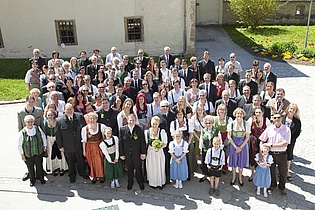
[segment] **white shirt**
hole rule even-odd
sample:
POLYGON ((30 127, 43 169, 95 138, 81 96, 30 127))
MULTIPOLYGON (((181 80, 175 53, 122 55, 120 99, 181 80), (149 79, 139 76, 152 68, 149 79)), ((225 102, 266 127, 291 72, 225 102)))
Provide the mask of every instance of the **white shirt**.
MULTIPOLYGON (((96 130, 95 132, 90 128, 91 126, 92 125, 88 124, 81 129, 81 138, 82 138, 81 142, 85 142, 86 144, 87 140, 87 127, 89 132, 89 133, 93 135, 97 134, 99 131, 99 124, 98 122, 96 126, 96 130)), ((103 138, 104 131, 106 127, 104 124, 100 124, 101 128, 101 133, 103 138)))
MULTIPOLYGON (((111 145, 113 144, 113 140, 114 138, 116 150, 115 151, 115 159, 119 160, 119 140, 117 136, 113 136, 113 138, 107 139, 104 140, 107 144, 111 145)), ((106 160, 110 163, 113 163, 108 152, 106 144, 102 141, 99 146, 102 152, 105 156, 106 160)))
MULTIPOLYGON (((24 152, 22 146, 24 139, 23 133, 24 129, 24 128, 20 131, 19 131, 17 139, 18 143, 18 146, 17 147, 20 154, 24 154, 24 152)), ((27 129, 29 128, 25 127, 26 132, 28 136, 34 136, 36 133, 36 129, 34 125, 32 128, 33 129, 27 129)), ((44 133, 40 127, 38 127, 39 131, 40 131, 43 142, 43 146, 46 147, 47 145, 47 141, 45 133, 44 133)))
MULTIPOLYGON (((212 103, 213 102, 209 102, 209 104, 207 99, 205 100, 207 100, 204 106, 205 111, 208 111, 209 109, 209 113, 214 113, 215 111, 214 107, 212 103)), ((196 101, 193 106, 192 109, 194 114, 196 111, 197 106, 200 104, 200 101, 196 101)))
MULTIPOLYGON (((183 127, 179 127, 179 124, 177 119, 171 122, 170 125, 170 131, 172 137, 174 135, 175 127, 177 128, 175 129, 182 131, 186 131, 187 129, 186 118, 184 118, 184 122, 185 122, 183 127)), ((194 127, 193 123, 191 119, 188 119, 188 123, 189 127, 188 125, 189 128, 188 133, 193 133, 194 131, 194 127)))
POLYGON ((183 89, 179 89, 177 93, 174 88, 173 90, 172 88, 172 90, 168 92, 168 100, 169 104, 174 105, 175 105, 175 103, 179 100, 177 99, 181 96, 185 96, 183 97, 187 98, 187 94, 186 93, 183 89))
POLYGON ((188 143, 182 139, 181 139, 180 143, 176 143, 178 142, 175 140, 171 141, 169 144, 169 151, 167 152, 172 153, 174 153, 175 156, 179 156, 182 154, 175 154, 175 148, 183 147, 182 146, 182 145, 184 141, 183 153, 187 153, 189 152, 188 149, 188 143))
POLYGON ((234 72, 238 74, 240 74, 243 70, 242 71, 242 67, 240 63, 241 62, 235 61, 235 62, 234 64, 230 61, 228 61, 225 65, 224 69, 226 73, 227 71, 228 73, 228 67, 231 63, 232 64, 234 65, 234 72))
MULTIPOLYGON (((162 129, 160 130, 159 128, 158 133, 160 132, 161 139, 159 140, 161 140, 163 144, 167 144, 168 141, 167 136, 167 135, 164 129, 162 129)), ((147 145, 148 143, 148 131, 150 130, 145 130, 144 134, 145 136, 145 141, 147 145)))
POLYGON ((207 165, 210 164, 214 166, 216 166, 221 165, 221 166, 225 164, 225 154, 222 148, 223 147, 219 147, 217 150, 213 147, 208 149, 206 154, 204 163, 207 165), (210 156, 213 157, 219 158, 220 156, 220 160, 216 160, 210 159, 210 156), (222 150, 221 154, 221 158, 220 155, 220 150, 222 150), (211 156, 211 152, 212 150, 212 154, 211 156))

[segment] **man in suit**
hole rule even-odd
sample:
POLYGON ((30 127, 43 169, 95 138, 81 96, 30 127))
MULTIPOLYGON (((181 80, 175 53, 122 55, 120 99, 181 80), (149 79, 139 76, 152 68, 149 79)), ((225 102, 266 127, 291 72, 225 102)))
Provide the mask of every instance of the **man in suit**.
POLYGON ((131 86, 135 88, 138 93, 142 88, 142 80, 143 79, 139 78, 139 74, 138 70, 133 70, 132 73, 132 79, 131 86))
POLYGON ((136 172, 136 178, 138 183, 141 190, 144 190, 144 180, 141 167, 142 166, 141 161, 145 160, 146 156, 146 144, 144 138, 144 134, 140 127, 136 123, 136 117, 133 113, 128 116, 128 124, 120 128, 119 135, 119 149, 120 159, 125 161, 127 167, 128 175, 128 184, 127 189, 131 191, 133 184, 134 169, 136 172))
POLYGON ((105 97, 103 97, 102 100, 102 108, 97 112, 98 116, 98 122, 103 124, 107 126, 112 128, 113 134, 114 136, 118 136, 118 128, 117 119, 118 111, 115 109, 111 108, 109 100, 109 98, 105 97))
MULTIPOLYGON (((56 91, 56 86, 54 82, 50 82, 46 85, 48 92, 44 94, 43 95, 42 97, 43 107, 47 107, 45 106, 49 103, 50 99, 50 96, 51 92, 56 91)), ((58 92, 58 100, 60 100, 64 101, 64 97, 62 93, 60 92, 58 92)))
POLYGON ((38 64, 38 68, 41 69, 42 69, 42 66, 46 64, 45 59, 40 56, 40 50, 38 49, 34 49, 33 52, 34 57, 33 55, 33 57, 29 59, 29 67, 32 68, 32 63, 35 59, 36 60, 38 64))
POLYGON ((242 91, 243 95, 240 96, 235 99, 237 103, 238 107, 243 108, 244 108, 245 103, 246 104, 251 104, 252 102, 252 95, 250 93, 250 87, 248 86, 244 86, 242 91))
POLYGON ((91 64, 90 60, 87 58, 87 55, 86 50, 85 52, 84 50, 80 52, 80 59, 78 59, 78 63, 80 67, 83 66, 86 68, 89 64, 91 64))
POLYGON ((113 103, 116 101, 116 97, 118 96, 122 98, 122 103, 129 97, 124 94, 123 93, 123 89, 124 87, 120 84, 119 84, 115 86, 115 89, 116 93, 109 98, 110 104, 110 106, 114 104, 113 103))
POLYGON ((158 116, 160 119, 160 126, 159 124, 160 129, 164 129, 166 131, 168 139, 168 143, 166 147, 163 149, 165 156, 165 163, 166 183, 169 184, 170 184, 170 159, 171 157, 169 152, 168 154, 168 145, 173 139, 171 135, 170 128, 170 123, 175 120, 175 114, 170 110, 168 101, 166 100, 162 100, 160 103, 160 110, 162 110, 155 115, 153 116, 158 116))
POLYGON ((169 68, 174 65, 174 58, 170 53, 170 47, 166 46, 165 48, 164 46, 164 54, 159 56, 159 60, 158 64, 159 63, 163 60, 167 63, 166 64, 167 69, 171 69, 169 68))
POLYGON ((91 56, 91 64, 86 67, 86 73, 84 74, 89 75, 91 76, 89 77, 93 80, 95 77, 97 73, 100 68, 100 65, 97 64, 98 58, 95 56, 91 56))
POLYGON ((133 62, 136 63, 137 60, 140 60, 142 64, 141 66, 146 69, 148 64, 149 60, 148 58, 144 56, 144 52, 143 49, 139 49, 138 52, 138 56, 134 58, 133 62))
POLYGON ((227 116, 232 118, 234 119, 235 117, 233 115, 234 110, 237 108, 237 104, 234 100, 230 100, 230 95, 228 90, 224 90, 222 93, 222 99, 218 99, 215 103, 215 111, 216 109, 215 113, 216 113, 217 109, 220 104, 224 104, 226 106, 227 110, 227 116))
POLYGON ((131 72, 131 70, 135 68, 134 64, 129 62, 129 58, 128 55, 124 55, 123 58, 123 63, 125 67, 125 69, 127 72, 131 72))
POLYGON ((245 116, 245 120, 247 120, 254 114, 255 110, 255 108, 260 107, 264 110, 264 117, 270 119, 270 108, 262 104, 262 99, 260 95, 258 94, 257 94, 253 96, 253 103, 251 104, 245 104, 243 108, 246 114, 245 116))
POLYGON ((204 83, 200 84, 198 88, 201 90, 206 90, 207 92, 207 100, 212 103, 213 107, 217 98, 217 91, 216 86, 211 83, 211 74, 209 73, 205 73, 203 76, 204 83))
POLYGON ((181 70, 182 68, 180 64, 180 59, 179 58, 175 58, 174 61, 174 65, 169 68, 173 69, 171 68, 177 68, 175 69, 181 70))
POLYGON ((285 98, 285 90, 282 88, 278 88, 276 91, 276 97, 272 99, 270 99, 266 105, 267 106, 270 108, 271 112, 271 117, 276 113, 281 113, 279 114, 285 115, 285 111, 288 106, 289 106, 290 102, 286 99, 285 98))
POLYGON ((239 90, 241 93, 242 94, 243 87, 245 86, 249 86, 251 91, 250 91, 252 96, 258 94, 258 86, 257 82, 255 82, 252 78, 252 70, 246 70, 245 75, 245 79, 240 81, 239 86, 239 90))
POLYGON ((240 81, 241 77, 242 67, 240 62, 236 60, 236 55, 235 53, 231 53, 230 56, 230 61, 229 61, 226 63, 224 69, 226 73, 228 65, 233 64, 234 66, 234 71, 237 75, 238 73, 239 79, 240 81))
POLYGON ((188 69, 188 61, 185 59, 183 59, 181 64, 182 68, 183 69, 179 70, 179 76, 183 78, 184 79, 186 88, 189 87, 191 79, 195 78, 194 77, 194 74, 192 70, 188 69))
POLYGON ((204 59, 198 62, 197 67, 199 71, 200 74, 198 75, 200 76, 199 80, 200 82, 202 81, 204 77, 203 77, 205 73, 207 73, 211 74, 211 79, 214 80, 215 80, 216 76, 215 67, 214 63, 211 59, 210 61, 210 53, 208 51, 204 51, 203 57, 204 59))
POLYGON ((224 72, 224 81, 229 82, 230 80, 234 80, 236 83, 236 87, 238 87, 239 81, 239 77, 234 71, 234 66, 235 65, 231 64, 228 66, 228 70, 225 74, 224 72))
POLYGON ((139 78, 142 78, 143 79, 145 75, 146 71, 146 69, 142 68, 142 64, 140 60, 137 60, 135 63, 135 68, 130 72, 131 76, 133 75, 133 71, 137 70, 139 74, 139 78))
POLYGON ((125 77, 124 83, 123 94, 127 96, 127 97, 132 99, 135 105, 136 98, 137 92, 137 90, 133 87, 131 85, 132 79, 129 77, 125 77))
MULTIPOLYGON (((32 96, 30 95, 26 97, 26 106, 22 110, 17 113, 18 121, 18 131, 20 131, 26 126, 24 120, 25 116, 27 115, 31 115, 35 118, 34 125, 39 126, 43 131, 44 127, 44 123, 43 125, 44 120, 43 117, 43 113, 42 109, 35 107, 34 104, 35 98, 32 96)), ((22 179, 24 181, 28 180, 29 178, 29 174, 30 173, 26 172, 22 179)))
POLYGON ((59 150, 65 154, 66 160, 69 167, 69 171, 70 183, 75 183, 77 170, 79 174, 85 179, 90 179, 85 173, 85 167, 84 163, 82 146, 81 139, 82 141, 81 134, 81 130, 86 124, 83 115, 80 113, 74 113, 74 109, 72 104, 68 103, 65 106, 65 114, 58 118, 57 119, 57 123, 56 140, 59 150))
POLYGON ((267 62, 267 63, 264 64, 264 69, 266 77, 265 76, 265 80, 266 84, 268 82, 273 82, 274 84, 274 91, 276 90, 277 76, 273 73, 271 71, 271 64, 267 62))

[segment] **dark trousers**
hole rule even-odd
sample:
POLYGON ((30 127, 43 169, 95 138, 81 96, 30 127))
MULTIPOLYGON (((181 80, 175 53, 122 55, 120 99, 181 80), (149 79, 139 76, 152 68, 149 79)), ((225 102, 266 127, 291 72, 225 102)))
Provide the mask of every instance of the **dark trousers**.
POLYGON ((126 155, 125 163, 127 167, 128 179, 128 184, 131 185, 133 184, 134 171, 135 169, 137 183, 142 186, 144 181, 142 171, 141 165, 142 166, 140 158, 140 156, 136 157, 129 156, 128 158, 126 155))
POLYGON ((204 151, 204 149, 202 149, 202 158, 201 162, 202 160, 201 165, 201 169, 204 175, 208 175, 208 169, 206 164, 204 163, 207 151, 204 151))
POLYGON ((25 162, 27 166, 29 174, 30 180, 31 183, 35 183, 36 177, 40 180, 44 180, 44 173, 42 163, 43 165, 43 155, 35 155, 31 157, 26 157, 26 161, 25 162), (36 167, 36 172, 35 171, 34 166, 36 167), (35 177, 35 173, 37 174, 36 175, 35 177))
POLYGON ((276 165, 278 165, 279 175, 279 183, 278 187, 280 190, 284 190, 287 177, 287 154, 272 154, 273 159, 274 163, 272 164, 270 168, 271 174, 271 187, 276 188, 277 186, 276 165))
POLYGON ((167 184, 170 180, 170 162, 171 156, 169 152, 168 153, 169 148, 167 144, 167 147, 163 148, 163 150, 165 157, 165 170, 166 178, 166 182, 167 184))
POLYGON ((85 167, 82 153, 80 152, 64 152, 67 163, 69 167, 69 174, 70 180, 75 180, 76 174, 77 169, 79 174, 79 175, 84 176, 85 171, 85 167))

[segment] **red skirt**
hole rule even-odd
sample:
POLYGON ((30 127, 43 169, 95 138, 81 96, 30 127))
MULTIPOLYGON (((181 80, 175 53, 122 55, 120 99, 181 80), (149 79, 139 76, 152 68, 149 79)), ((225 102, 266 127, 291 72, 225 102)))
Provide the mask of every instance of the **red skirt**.
POLYGON ((104 156, 99 146, 100 142, 101 144, 101 139, 100 141, 96 141, 90 142, 88 140, 86 147, 86 157, 88 164, 90 168, 90 176, 94 178, 98 177, 99 178, 104 178, 104 156))

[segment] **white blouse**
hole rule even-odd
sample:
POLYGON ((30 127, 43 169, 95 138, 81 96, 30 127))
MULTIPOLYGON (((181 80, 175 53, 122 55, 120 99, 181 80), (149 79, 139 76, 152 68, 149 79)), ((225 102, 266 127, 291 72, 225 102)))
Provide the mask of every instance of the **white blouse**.
MULTIPOLYGON (((113 140, 114 138, 116 150, 115 151, 115 159, 119 160, 119 140, 117 136, 113 136, 113 138, 107 139, 103 140, 108 144, 111 145, 113 144, 113 140)), ((102 141, 99 146, 102 152, 105 156, 106 160, 110 163, 113 163, 108 152, 106 144, 102 141)))

